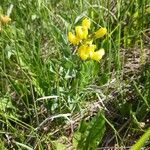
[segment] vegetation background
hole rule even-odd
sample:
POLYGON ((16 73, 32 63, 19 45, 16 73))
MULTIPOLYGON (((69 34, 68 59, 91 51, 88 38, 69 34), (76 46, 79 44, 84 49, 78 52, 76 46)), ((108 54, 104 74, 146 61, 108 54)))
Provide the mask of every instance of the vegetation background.
POLYGON ((140 139, 136 146, 132 148, 135 150, 141 147, 147 150, 150 146, 150 141, 146 141, 150 135, 150 119, 150 44, 149 45, 150 37, 150 5, 149 0, 47 0, 0 0, 0 15, 9 15, 11 19, 11 23, 4 25, 1 24, 0 37, 0 136, 0 149, 26 149, 30 150, 37 149, 41 150, 46 149, 62 150, 71 149, 84 150, 107 149, 129 149, 140 139), (69 43, 67 37, 68 31, 72 30, 76 25, 81 23, 82 19, 86 17, 92 21, 92 33, 101 26, 107 28, 108 33, 105 37, 96 41, 97 46, 105 48, 105 56, 100 62, 90 61, 82 61, 74 52, 74 48, 69 43), (144 139, 139 138, 145 133, 144 139))

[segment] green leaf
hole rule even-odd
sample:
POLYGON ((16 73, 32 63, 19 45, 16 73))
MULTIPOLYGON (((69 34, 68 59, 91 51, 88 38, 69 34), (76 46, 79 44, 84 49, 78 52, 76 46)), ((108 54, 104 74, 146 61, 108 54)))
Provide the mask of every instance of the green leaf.
POLYGON ((92 125, 90 129, 89 128, 89 133, 86 139, 85 144, 83 148, 83 150, 95 150, 101 141, 103 137, 105 130, 105 120, 104 120, 102 112, 99 112, 96 117, 94 117, 92 121, 92 125))
POLYGON ((10 99, 3 97, 5 98, 0 98, 0 111, 6 111, 7 108, 13 108, 13 106, 10 100, 10 99))
POLYGON ((79 73, 78 79, 79 81, 79 85, 81 89, 88 85, 88 84, 92 84, 92 83, 95 79, 97 76, 99 70, 99 66, 98 63, 95 62, 90 60, 91 61, 87 61, 81 64, 81 69, 79 73))
POLYGON ((54 150, 66 150, 66 146, 63 144, 57 141, 53 141, 52 143, 53 147, 54 150))
POLYGON ((146 10, 147 13, 150 13, 150 8, 149 6, 146 10))
POLYGON ((95 150, 100 143, 103 137, 105 130, 105 121, 103 116, 103 112, 101 111, 89 122, 81 121, 83 122, 81 122, 79 130, 74 134, 73 143, 74 148, 80 150, 95 150))
POLYGON ((150 127, 142 136, 136 143, 137 144, 134 144, 131 148, 131 150, 140 150, 145 143, 148 139, 149 137, 150 139, 150 127))
POLYGON ((16 143, 15 141, 16 145, 23 147, 21 148, 26 148, 26 150, 32 150, 34 149, 24 144, 17 142, 16 143))

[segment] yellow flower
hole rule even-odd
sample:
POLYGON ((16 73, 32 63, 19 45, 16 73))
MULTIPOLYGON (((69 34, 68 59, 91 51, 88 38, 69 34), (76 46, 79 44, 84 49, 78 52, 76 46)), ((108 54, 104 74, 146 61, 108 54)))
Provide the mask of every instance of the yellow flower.
POLYGON ((95 36, 96 38, 100 38, 104 36, 107 32, 107 29, 105 28, 100 28, 99 30, 95 32, 95 36))
POLYGON ((93 53, 96 48, 96 45, 91 44, 91 42, 89 42, 85 43, 85 44, 80 46, 78 50, 78 54, 82 60, 85 60, 89 58, 93 53))
POLYGON ((86 60, 89 56, 88 52, 87 54, 86 51, 86 45, 81 45, 78 50, 78 54, 82 60, 86 60))
POLYGON ((89 29, 91 24, 90 20, 86 18, 82 21, 82 26, 85 27, 87 27, 89 29))
POLYGON ((96 48, 96 45, 90 44, 91 45, 87 45, 86 48, 86 52, 88 53, 89 57, 93 54, 96 48))
POLYGON ((74 45, 78 45, 80 41, 81 40, 77 37, 71 32, 68 33, 68 38, 69 42, 73 44, 74 45))
POLYGON ((86 39, 88 34, 88 28, 84 26, 76 26, 75 29, 77 37, 82 40, 82 39, 86 39))
POLYGON ((79 55, 82 60, 84 60, 88 59, 88 55, 86 53, 82 52, 81 51, 80 55, 79 55))
POLYGON ((90 56, 91 59, 94 60, 98 61, 102 58, 105 53, 104 49, 101 49, 97 51, 92 53, 90 56))
POLYGON ((11 20, 12 19, 8 16, 0 16, 0 20, 2 24, 8 24, 11 20))

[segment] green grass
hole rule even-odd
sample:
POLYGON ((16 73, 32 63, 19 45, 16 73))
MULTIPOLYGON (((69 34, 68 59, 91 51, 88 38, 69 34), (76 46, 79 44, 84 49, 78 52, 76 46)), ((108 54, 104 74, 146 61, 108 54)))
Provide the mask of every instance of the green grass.
MULTIPOLYGON (((106 0, 54 0, 56 1, 36 0, 21 1, 13 0, 2 0, 0 7, 0 14, 9 14, 12 20, 8 25, 2 26, 2 31, 0 31, 0 120, 0 149, 46 149, 50 148, 59 150, 66 149, 67 146, 77 149, 92 149, 117 146, 121 148, 130 147, 141 137, 150 125, 150 72, 149 31, 149 0, 133 0, 129 1, 121 0, 116 1, 106 0), (88 17, 92 21, 91 31, 95 32, 100 26, 108 28, 108 34, 104 37, 95 41, 98 47, 105 49, 105 55, 100 62, 90 61, 91 60, 83 61, 74 53, 74 47, 68 42, 67 35, 69 31, 74 29, 76 25, 80 24, 84 17, 88 17)), ((145 149, 148 149, 149 142, 145 140, 145 149)))

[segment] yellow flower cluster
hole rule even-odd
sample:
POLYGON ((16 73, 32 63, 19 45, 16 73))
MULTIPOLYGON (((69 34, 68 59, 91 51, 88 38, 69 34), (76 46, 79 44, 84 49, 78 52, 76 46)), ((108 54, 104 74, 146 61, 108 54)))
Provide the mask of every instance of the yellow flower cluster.
POLYGON ((9 16, 5 15, 0 15, 0 31, 2 31, 2 25, 7 25, 10 21, 11 23, 11 18, 9 16))
POLYGON ((75 29, 75 34, 74 34, 71 32, 68 33, 68 39, 71 44, 79 46, 77 50, 78 54, 82 60, 86 60, 90 58, 90 59, 98 61, 102 58, 105 53, 104 49, 102 49, 95 51, 96 49, 96 45, 92 44, 93 43, 93 39, 101 38, 102 37, 107 33, 107 29, 105 28, 101 28, 93 34, 91 35, 88 34, 88 30, 89 30, 91 25, 91 21, 89 19, 85 18, 82 22, 81 26, 76 26, 75 29))

